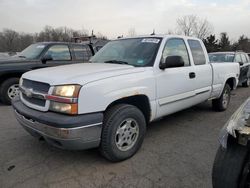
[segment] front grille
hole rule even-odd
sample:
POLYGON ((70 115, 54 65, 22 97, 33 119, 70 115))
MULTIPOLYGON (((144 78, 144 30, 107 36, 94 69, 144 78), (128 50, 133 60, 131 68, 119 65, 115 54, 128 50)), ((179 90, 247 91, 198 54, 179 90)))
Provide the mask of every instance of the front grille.
POLYGON ((25 88, 31 88, 35 91, 44 93, 48 93, 50 86, 49 84, 35 81, 30 80, 26 79, 23 79, 22 87, 23 86, 25 88))
MULTIPOLYGON (((37 93, 46 94, 49 92, 50 86, 49 84, 36 81, 29 80, 27 79, 23 79, 23 81, 21 87, 28 90, 30 89, 32 93, 32 91, 37 93)), ((22 95, 23 100, 27 102, 32 105, 35 105, 41 107, 45 107, 46 103, 46 100, 35 96, 35 95, 28 96, 28 95, 25 91, 24 93, 21 89, 22 95)))
POLYGON ((22 94, 23 99, 30 103, 40 106, 45 106, 46 102, 47 101, 43 99, 31 98, 28 97, 24 94, 22 94))

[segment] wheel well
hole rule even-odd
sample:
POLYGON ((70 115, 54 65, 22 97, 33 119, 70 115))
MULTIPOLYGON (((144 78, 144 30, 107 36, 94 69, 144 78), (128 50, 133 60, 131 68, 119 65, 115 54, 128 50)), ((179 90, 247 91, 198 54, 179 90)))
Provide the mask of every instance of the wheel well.
POLYGON ((226 82, 227 85, 228 83, 232 91, 235 87, 236 83, 236 82, 235 78, 229 78, 226 82))
POLYGON ((151 114, 151 110, 149 100, 147 96, 143 95, 134 95, 136 96, 131 96, 119 99, 111 103, 106 109, 110 108, 115 105, 120 104, 128 104, 136 106, 137 108, 141 110, 145 117, 147 124, 150 120, 151 114))
POLYGON ((0 85, 6 80, 10 78, 20 78, 21 77, 23 73, 9 73, 11 74, 6 74, 1 76, 0 79, 0 85))

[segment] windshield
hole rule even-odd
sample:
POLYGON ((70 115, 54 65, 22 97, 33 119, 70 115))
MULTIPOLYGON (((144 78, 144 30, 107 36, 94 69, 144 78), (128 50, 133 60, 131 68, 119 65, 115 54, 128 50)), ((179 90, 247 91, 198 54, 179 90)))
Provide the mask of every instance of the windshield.
POLYGON ((45 45, 41 44, 33 44, 29 46, 25 49, 19 54, 16 56, 29 59, 37 59, 38 57, 41 53, 45 47, 45 45))
POLYGON ((209 60, 212 62, 233 62, 234 60, 234 56, 235 56, 234 54, 222 53, 218 53, 214 54, 209 54, 209 60))
POLYGON ((112 41, 107 44, 102 48, 99 50, 97 54, 93 57, 92 57, 90 61, 94 63, 106 63, 125 64, 142 67, 145 66, 153 66, 154 62, 159 46, 160 46, 161 38, 135 38, 131 39, 124 39, 112 41))

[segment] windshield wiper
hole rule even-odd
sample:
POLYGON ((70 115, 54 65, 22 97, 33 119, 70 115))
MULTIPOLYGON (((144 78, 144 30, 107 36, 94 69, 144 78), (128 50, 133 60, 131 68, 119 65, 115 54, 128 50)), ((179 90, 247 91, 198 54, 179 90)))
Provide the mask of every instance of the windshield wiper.
POLYGON ((21 58, 26 58, 26 56, 21 55, 17 56, 21 58))
POLYGON ((107 60, 109 61, 105 61, 104 63, 108 63, 119 64, 124 64, 128 65, 128 62, 117 60, 107 60))

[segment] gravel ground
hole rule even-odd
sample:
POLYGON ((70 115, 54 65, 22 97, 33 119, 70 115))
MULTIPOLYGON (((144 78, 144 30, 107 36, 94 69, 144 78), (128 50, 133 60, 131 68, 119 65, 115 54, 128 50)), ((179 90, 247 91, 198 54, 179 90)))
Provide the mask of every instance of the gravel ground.
POLYGON ((97 149, 82 151, 66 151, 54 148, 41 141, 36 140, 23 130, 14 118, 11 107, 0 105, 0 187, 33 187, 57 187, 61 188, 66 187, 112 187, 116 188, 123 187, 172 187, 176 188, 181 187, 200 188, 211 187, 211 171, 214 158, 218 145, 218 135, 219 131, 231 115, 250 94, 250 89, 239 87, 233 94, 229 109, 225 112, 216 112, 212 111, 210 101, 194 107, 166 117, 158 121, 151 124, 148 128, 146 136, 142 147, 138 153, 133 157, 126 161, 118 163, 110 163, 100 156, 97 149))

